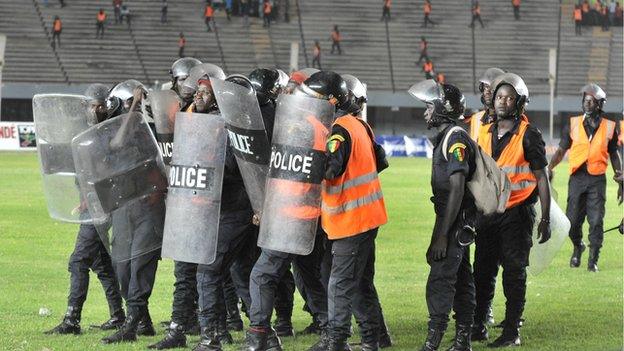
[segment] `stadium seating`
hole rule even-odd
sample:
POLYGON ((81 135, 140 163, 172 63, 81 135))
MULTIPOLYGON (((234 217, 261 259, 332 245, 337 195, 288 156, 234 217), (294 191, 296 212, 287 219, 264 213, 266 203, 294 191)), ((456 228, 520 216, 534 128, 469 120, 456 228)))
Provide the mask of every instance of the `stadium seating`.
MULTIPOLYGON (((255 67, 277 67, 287 70, 289 66, 291 41, 300 43, 303 34, 306 52, 300 45, 299 66, 311 65, 314 40, 321 42, 323 68, 356 75, 368 83, 370 89, 402 91, 424 76, 415 63, 419 55, 418 43, 422 35, 429 41, 429 54, 437 71, 445 73, 448 82, 453 82, 470 93, 474 88, 472 62, 473 57, 470 2, 463 0, 434 1, 431 18, 438 23, 435 27, 421 28, 423 0, 393 0, 392 19, 387 25, 381 19, 381 0, 303 1, 289 0, 290 23, 284 23, 285 1, 280 2, 280 18, 269 29, 263 28, 261 19, 250 17, 250 26, 244 26, 241 16, 226 20, 224 11, 217 11, 214 18, 218 32, 207 32, 203 17, 204 0, 169 0, 168 24, 160 24, 160 0, 125 0, 132 13, 132 26, 115 23, 110 0, 74 0, 62 9, 52 0, 49 7, 42 5, 41 0, 2 0, 0 4, 0 31, 8 36, 4 80, 10 82, 53 82, 62 83, 115 82, 131 77, 150 83, 167 81, 170 64, 177 58, 177 42, 179 33, 184 31, 187 41, 185 55, 221 65, 230 73, 247 73, 255 67), (56 14, 63 20, 62 47, 55 50, 50 46, 52 21, 56 14), (95 14, 101 6, 109 14, 104 39, 95 39, 95 14), (334 24, 339 25, 343 40, 343 55, 330 55, 331 42, 329 38, 334 24), (393 60, 388 57, 387 33, 393 60)), ((495 66, 514 71, 524 77, 532 94, 548 94, 548 49, 557 47, 557 29, 561 26, 561 37, 558 94, 577 94, 580 87, 589 80, 603 84, 610 94, 622 95, 622 28, 618 27, 604 33, 599 27, 583 28, 583 36, 575 36, 571 16, 574 0, 563 0, 560 23, 558 2, 547 0, 522 2, 521 21, 515 21, 509 1, 481 0, 480 4, 486 28, 475 27, 475 72, 477 77, 488 67, 495 66)))

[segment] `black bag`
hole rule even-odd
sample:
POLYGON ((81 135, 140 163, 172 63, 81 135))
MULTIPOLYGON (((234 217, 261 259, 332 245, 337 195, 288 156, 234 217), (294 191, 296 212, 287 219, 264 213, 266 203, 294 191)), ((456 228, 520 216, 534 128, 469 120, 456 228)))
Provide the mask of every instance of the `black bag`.
POLYGON ((377 172, 380 173, 384 170, 389 167, 389 163, 386 157, 386 153, 383 147, 375 141, 371 128, 366 122, 358 118, 358 119, 365 127, 373 145, 373 148, 375 156, 377 172))

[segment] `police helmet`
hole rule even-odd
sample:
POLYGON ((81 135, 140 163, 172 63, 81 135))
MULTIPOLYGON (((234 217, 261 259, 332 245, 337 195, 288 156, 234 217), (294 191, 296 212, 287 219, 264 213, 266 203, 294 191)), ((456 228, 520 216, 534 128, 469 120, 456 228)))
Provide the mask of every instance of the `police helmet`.
POLYGON ((174 80, 177 78, 184 78, 188 77, 190 70, 194 67, 202 63, 200 60, 190 57, 185 57, 177 60, 173 63, 170 72, 171 75, 174 80))
POLYGON ((340 76, 345 80, 349 93, 350 103, 351 105, 347 111, 351 113, 357 114, 361 112, 363 104, 367 102, 367 95, 366 88, 362 82, 353 75, 345 74, 340 76))
POLYGON ((100 83, 96 83, 88 86, 84 94, 87 98, 89 102, 96 102, 105 103, 109 94, 110 87, 100 83))
POLYGON ((479 81, 479 89, 482 93, 484 90, 484 85, 487 85, 492 86, 493 81, 499 76, 505 73, 502 69, 494 67, 491 67, 486 70, 480 78, 479 81))
POLYGON ((232 74, 225 79, 225 81, 233 83, 241 86, 250 92, 248 93, 255 94, 255 90, 253 85, 251 81, 245 76, 241 74, 232 74))
POLYGON ((278 84, 280 88, 281 89, 285 88, 287 85, 290 79, 289 75, 284 72, 284 71, 280 69, 276 69, 279 75, 278 84))
POLYGON ((606 93, 601 87, 594 83, 592 83, 585 85, 581 90, 582 98, 584 98, 586 94, 591 96, 598 102, 598 106, 602 109, 603 105, 606 101, 606 93))
POLYGON ((495 78, 495 79, 492 83, 492 104, 493 106, 496 96, 497 90, 503 85, 509 85, 513 88, 517 95, 516 107, 518 114, 521 114, 526 106, 529 102, 529 91, 525 83, 522 78, 518 75, 513 73, 505 73, 495 78))
POLYGON ((255 89, 260 105, 265 105, 271 100, 276 100, 280 88, 279 81, 280 77, 279 72, 275 69, 258 68, 251 72, 248 77, 255 89))
POLYGON ((107 108, 111 114, 111 115, 120 108, 124 109, 123 108, 124 102, 131 102, 134 95, 134 90, 138 87, 140 87, 147 92, 147 88, 140 82, 134 79, 130 79, 122 82, 114 86, 108 95, 107 104, 107 108))
POLYGON ((408 91, 409 94, 428 105, 432 105, 434 109, 432 117, 433 121, 439 122, 443 119, 457 120, 462 116, 465 110, 465 97, 456 86, 449 84, 440 84, 431 78, 412 85, 408 91))
POLYGON ((328 100, 334 104, 339 109, 347 108, 349 101, 348 97, 349 93, 345 80, 337 73, 330 71, 320 71, 313 74, 299 86, 300 90, 307 95, 316 98, 328 100))

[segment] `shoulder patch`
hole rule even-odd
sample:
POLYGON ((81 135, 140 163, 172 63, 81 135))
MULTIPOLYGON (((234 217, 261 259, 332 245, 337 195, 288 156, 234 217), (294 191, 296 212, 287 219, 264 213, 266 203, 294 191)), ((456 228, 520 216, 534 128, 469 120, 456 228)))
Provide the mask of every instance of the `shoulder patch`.
POLYGON ((344 137, 338 134, 333 134, 328 140, 327 145, 327 149, 330 153, 334 153, 339 148, 341 143, 345 141, 344 137))
POLYGON ((457 142, 450 146, 448 153, 452 154, 455 159, 460 162, 463 162, 465 158, 465 150, 467 147, 464 143, 458 142, 457 142))
POLYGON ((345 139, 342 135, 338 134, 334 134, 329 138, 330 142, 332 140, 336 140, 342 142, 346 141, 345 140, 345 139))

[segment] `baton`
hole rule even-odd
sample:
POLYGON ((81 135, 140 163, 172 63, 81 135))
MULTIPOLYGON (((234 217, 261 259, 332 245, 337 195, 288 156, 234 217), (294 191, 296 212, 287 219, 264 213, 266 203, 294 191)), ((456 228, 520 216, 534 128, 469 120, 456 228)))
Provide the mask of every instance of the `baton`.
POLYGON ((606 233, 613 231, 617 229, 619 229, 620 226, 618 226, 620 225, 616 226, 607 230, 603 232, 603 234, 606 233))

